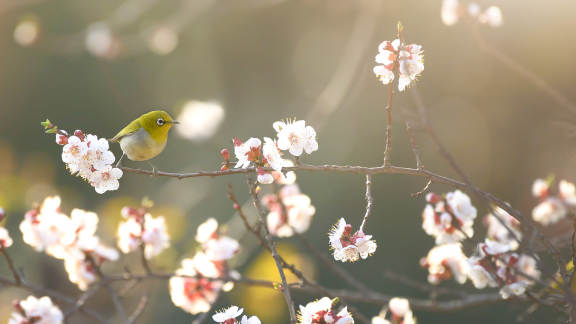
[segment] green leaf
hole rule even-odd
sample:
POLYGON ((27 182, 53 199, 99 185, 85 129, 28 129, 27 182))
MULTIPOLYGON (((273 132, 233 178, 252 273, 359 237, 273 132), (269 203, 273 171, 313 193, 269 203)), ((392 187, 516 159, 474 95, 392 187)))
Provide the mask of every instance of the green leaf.
POLYGON ((45 120, 47 121, 41 122, 41 125, 45 128, 50 128, 52 125, 51 121, 48 119, 45 120))

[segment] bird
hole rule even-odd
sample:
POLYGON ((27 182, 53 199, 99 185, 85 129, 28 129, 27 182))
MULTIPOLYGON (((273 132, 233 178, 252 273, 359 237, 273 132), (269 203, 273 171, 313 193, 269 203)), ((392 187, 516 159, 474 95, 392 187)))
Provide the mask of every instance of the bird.
MULTIPOLYGON (((118 142, 123 152, 115 167, 119 167, 124 156, 133 161, 147 161, 159 155, 164 149, 166 145, 169 131, 173 125, 178 124, 166 111, 156 110, 144 114, 131 122, 116 134, 113 138, 108 140, 113 143, 118 142)), ((155 174, 157 169, 150 163, 155 174)))

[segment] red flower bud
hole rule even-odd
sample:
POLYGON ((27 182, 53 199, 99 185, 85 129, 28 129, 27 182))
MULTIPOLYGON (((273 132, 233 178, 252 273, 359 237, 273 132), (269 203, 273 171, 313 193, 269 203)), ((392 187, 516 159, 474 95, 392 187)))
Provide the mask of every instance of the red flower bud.
POLYGON ((74 132, 74 136, 78 137, 82 142, 84 139, 84 135, 82 131, 80 130, 75 130, 74 132))
POLYGON ((243 143, 239 138, 235 137, 234 136, 233 141, 234 146, 239 146, 243 144, 243 143))
POLYGON ((230 157, 228 149, 225 148, 220 151, 220 154, 227 163, 229 161, 229 157, 230 157))

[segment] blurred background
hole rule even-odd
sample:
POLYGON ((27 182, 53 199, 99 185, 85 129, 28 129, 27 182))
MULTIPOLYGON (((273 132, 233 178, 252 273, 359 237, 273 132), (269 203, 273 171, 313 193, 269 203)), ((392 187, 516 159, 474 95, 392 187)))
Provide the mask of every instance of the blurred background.
MULTIPOLYGON (((156 202, 153 214, 166 216, 173 246, 151 262, 155 268, 173 272, 182 258, 193 255, 195 227, 211 216, 224 223, 239 221, 225 194, 229 182, 242 202, 248 198, 244 176, 179 180, 124 174, 119 190, 100 195, 78 178, 70 176, 60 158, 61 149, 51 136, 43 135, 39 122, 47 118, 68 131, 79 129, 108 138, 141 113, 160 107, 189 122, 187 127, 172 132, 166 151, 152 162, 162 171, 216 170, 220 167, 219 149, 232 147, 231 137, 274 136, 273 121, 288 118, 306 119, 318 132, 319 151, 303 159, 305 163, 380 166, 384 150, 386 88, 377 81, 372 71, 379 42, 394 39, 397 21, 403 21, 405 41, 423 45, 426 67, 417 84, 437 132, 474 183, 529 214, 536 201, 530 196, 533 179, 553 173, 574 182, 575 142, 569 135, 576 113, 556 103, 526 80, 481 50, 467 23, 445 27, 440 20, 441 1, 313 0, 165 0, 83 1, 57 0, 0 0, 0 203, 8 214, 4 223, 16 241, 10 252, 31 281, 72 294, 80 293, 67 279, 62 263, 23 244, 18 226, 25 212, 48 195, 61 194, 65 213, 76 207, 96 211, 100 217, 99 235, 112 246, 122 206, 137 205, 145 195, 156 202)), ((366 229, 380 244, 374 256, 359 263, 341 265, 371 287, 386 294, 427 298, 421 291, 385 277, 386 272, 400 273, 425 284, 427 271, 418 264, 434 243, 422 230, 420 214, 425 200, 409 197, 424 186, 425 180, 403 176, 381 175, 373 179, 374 210, 366 229)), ((481 27, 481 32, 488 41, 575 101, 576 58, 576 3, 565 1, 485 1, 479 4, 501 6, 505 23, 499 28, 481 27)), ((302 191, 310 196, 317 212, 306 237, 319 249, 328 254, 327 231, 341 217, 358 226, 365 209, 363 177, 354 175, 300 173, 297 180, 302 191)), ((221 305, 237 304, 266 323, 287 323, 286 307, 279 291, 239 286, 219 300, 221 305)), ((420 323, 511 323, 528 307, 524 303, 510 302, 451 313, 414 312, 420 323)), ((166 281, 153 281, 133 290, 134 297, 146 290, 154 292, 141 323, 188 323, 193 317, 171 304, 166 281)), ((250 277, 278 280, 271 256, 255 248, 253 240, 241 231, 241 226, 229 226, 228 232, 245 246, 234 266, 250 277)), ((411 91, 395 96, 392 161, 395 165, 415 167, 404 125, 404 113, 416 110, 411 91)), ((295 238, 282 240, 279 247, 289 261, 299 265, 312 277, 333 289, 347 286, 330 273, 295 238)), ((436 173, 457 177, 423 133, 416 133, 425 166, 436 173)), ((28 295, 19 289, 0 287, 0 321, 8 320, 11 300, 28 295)), ((104 271, 120 271, 127 265, 138 269, 138 256, 130 255, 117 264, 106 264, 104 271)), ((107 315, 114 311, 108 296, 103 293, 89 303, 107 315)), ((367 316, 377 315, 381 305, 356 305, 367 316)), ((549 322, 549 313, 537 312, 526 320, 533 323, 549 322)), ((295 295, 296 303, 304 304, 318 296, 295 295)), ((126 162, 127 166, 150 168, 146 163, 126 162)), ((483 230, 478 221, 476 240, 482 240, 483 230)), ((0 273, 9 274, 6 265, 0 261, 0 273)), ((431 189, 441 193, 449 189, 434 185, 431 189)), ((133 297, 127 305, 133 308, 139 298, 133 297)), ((469 282, 460 289, 474 292, 469 282)), ((82 321, 82 315, 75 315, 73 323, 82 321)), ((488 212, 479 206, 480 217, 488 212)))

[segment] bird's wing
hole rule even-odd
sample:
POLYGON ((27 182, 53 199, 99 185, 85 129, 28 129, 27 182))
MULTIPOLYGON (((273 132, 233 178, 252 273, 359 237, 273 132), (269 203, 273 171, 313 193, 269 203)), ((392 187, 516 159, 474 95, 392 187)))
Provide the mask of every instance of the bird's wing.
POLYGON ((140 129, 141 125, 140 126, 139 120, 134 120, 125 127, 114 136, 114 137, 108 140, 111 142, 117 142, 126 136, 132 134, 136 132, 140 129))

